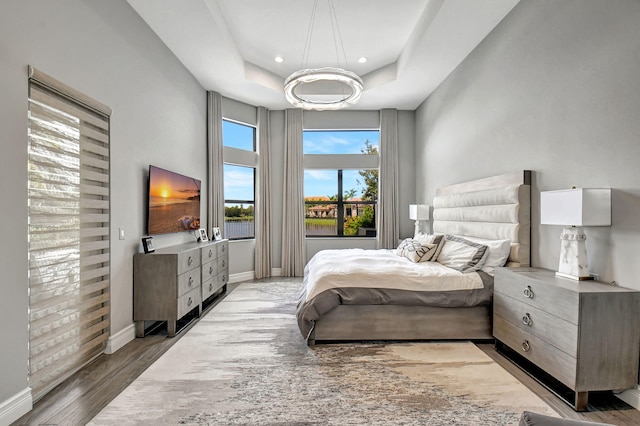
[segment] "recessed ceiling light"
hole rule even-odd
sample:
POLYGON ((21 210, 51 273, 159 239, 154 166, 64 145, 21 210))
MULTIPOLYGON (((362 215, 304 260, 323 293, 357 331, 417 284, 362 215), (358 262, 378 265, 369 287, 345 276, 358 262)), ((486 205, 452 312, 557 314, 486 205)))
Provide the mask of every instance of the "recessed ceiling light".
POLYGON ((362 57, 358 59, 358 62, 361 63, 365 63, 367 62, 367 58, 366 57, 362 57))
POLYGON ((280 63, 284 62, 284 58, 280 56, 277 56, 274 58, 275 62, 280 63))

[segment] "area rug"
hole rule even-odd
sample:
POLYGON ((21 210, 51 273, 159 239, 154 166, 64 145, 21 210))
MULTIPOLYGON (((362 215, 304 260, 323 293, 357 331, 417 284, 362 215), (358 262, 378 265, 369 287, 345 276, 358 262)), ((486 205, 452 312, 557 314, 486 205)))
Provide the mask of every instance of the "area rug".
POLYGON ((159 359, 93 419, 90 425, 365 425, 516 425, 523 409, 554 415, 554 411, 474 345, 468 342, 366 343, 307 346, 298 330, 294 309, 302 280, 281 278, 241 284, 205 316, 159 359))

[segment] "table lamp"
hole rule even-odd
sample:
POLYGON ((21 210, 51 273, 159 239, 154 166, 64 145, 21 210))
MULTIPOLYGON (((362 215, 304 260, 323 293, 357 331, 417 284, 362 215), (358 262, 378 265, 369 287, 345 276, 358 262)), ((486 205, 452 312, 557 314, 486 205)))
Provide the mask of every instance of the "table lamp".
POLYGON ((589 269, 586 242, 586 236, 582 227, 589 226, 611 226, 611 192, 610 188, 602 189, 573 188, 568 190, 548 191, 541 192, 541 225, 564 225, 561 237, 561 247, 558 271, 555 275, 576 280, 585 280, 592 279, 589 269))
POLYGON ((429 220, 430 215, 429 212, 429 205, 419 204, 409 205, 409 218, 415 221, 415 227, 414 236, 418 236, 421 231, 421 226, 420 222, 424 220, 429 220))

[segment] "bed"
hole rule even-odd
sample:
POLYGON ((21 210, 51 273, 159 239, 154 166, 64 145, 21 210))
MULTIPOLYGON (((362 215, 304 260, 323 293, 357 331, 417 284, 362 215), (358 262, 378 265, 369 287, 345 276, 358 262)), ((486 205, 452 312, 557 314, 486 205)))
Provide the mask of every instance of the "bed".
MULTIPOLYGON (((491 305, 493 290, 493 279, 490 268, 476 271, 464 263, 465 270, 448 263, 444 263, 457 268, 453 272, 439 262, 411 262, 394 250, 371 250, 347 249, 343 250, 325 250, 316 254, 306 265, 303 286, 297 308, 298 325, 308 344, 342 341, 409 340, 480 340, 491 339, 491 305)), ((467 244, 485 246, 500 241, 507 244, 505 267, 528 266, 530 257, 530 197, 531 171, 520 171, 438 188, 433 203, 433 235, 413 236, 417 240, 423 238, 423 249, 445 250, 441 244, 425 244, 438 236, 447 237, 447 243, 444 247, 451 247, 461 239, 467 244)), ((456 253, 435 253, 434 259, 441 255, 455 259, 456 253)), ((487 251, 481 262, 494 255, 487 251)))

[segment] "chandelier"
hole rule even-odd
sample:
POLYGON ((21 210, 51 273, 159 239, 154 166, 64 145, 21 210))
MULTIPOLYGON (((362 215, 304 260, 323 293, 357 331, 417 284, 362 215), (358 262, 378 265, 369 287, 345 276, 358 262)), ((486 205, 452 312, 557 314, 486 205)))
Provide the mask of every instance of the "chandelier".
POLYGON ((346 56, 332 0, 327 0, 328 4, 338 67, 307 68, 312 35, 317 10, 318 0, 315 0, 305 44, 301 69, 293 73, 285 80, 284 89, 286 100, 294 106, 309 110, 336 110, 357 103, 363 91, 363 80, 356 74, 341 67, 338 45, 342 48, 342 56, 346 67, 348 68, 346 56))

